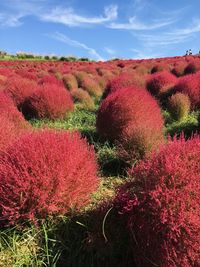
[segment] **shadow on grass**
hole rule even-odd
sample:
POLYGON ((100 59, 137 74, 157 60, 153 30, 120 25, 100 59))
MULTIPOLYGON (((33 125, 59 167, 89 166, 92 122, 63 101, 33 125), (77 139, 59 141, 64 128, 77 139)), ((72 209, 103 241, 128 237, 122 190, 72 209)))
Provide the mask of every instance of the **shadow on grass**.
POLYGON ((53 240, 57 240, 57 244, 54 248, 53 254, 58 254, 59 251, 60 256, 55 266, 64 267, 68 266, 73 267, 125 267, 135 267, 130 246, 129 236, 125 228, 124 221, 119 218, 120 215, 113 209, 108 207, 103 207, 86 213, 79 216, 75 216, 66 221, 62 221, 57 225, 56 229, 49 238, 53 240), (106 221, 104 220, 107 213, 106 221))
POLYGON ((129 166, 128 164, 127 164, 118 157, 115 145, 110 142, 106 141, 99 136, 95 129, 83 129, 85 130, 81 130, 81 132, 82 136, 86 138, 89 143, 89 144, 94 145, 94 147, 98 157, 98 161, 100 166, 100 169, 102 176, 122 176, 126 175, 126 171, 129 166))
POLYGON ((118 158, 111 158, 111 159, 105 162, 100 162, 102 176, 126 176, 126 171, 129 166, 128 164, 127 164, 123 161, 118 158))
POLYGON ((94 145, 96 143, 101 143, 102 141, 99 136, 97 132, 96 133, 96 129, 82 129, 80 130, 82 137, 86 138, 89 144, 94 145))

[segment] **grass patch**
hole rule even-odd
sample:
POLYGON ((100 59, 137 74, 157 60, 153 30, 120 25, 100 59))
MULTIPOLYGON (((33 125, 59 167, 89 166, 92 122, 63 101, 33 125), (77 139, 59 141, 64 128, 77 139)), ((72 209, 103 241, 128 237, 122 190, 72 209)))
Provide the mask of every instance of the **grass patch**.
POLYGON ((95 110, 93 111, 89 111, 76 108, 75 111, 70 114, 69 117, 63 120, 54 120, 56 121, 48 120, 32 120, 28 121, 32 124, 33 127, 37 128, 41 128, 46 127, 56 129, 75 130, 84 131, 89 130, 93 130, 95 129, 96 117, 95 110))
POLYGON ((197 121, 198 116, 198 112, 192 112, 183 120, 179 122, 171 120, 168 117, 168 122, 166 125, 166 132, 165 130, 166 135, 175 136, 175 135, 180 136, 181 133, 184 133, 184 135, 187 139, 188 138, 192 135, 192 133, 198 132, 198 119, 197 121))

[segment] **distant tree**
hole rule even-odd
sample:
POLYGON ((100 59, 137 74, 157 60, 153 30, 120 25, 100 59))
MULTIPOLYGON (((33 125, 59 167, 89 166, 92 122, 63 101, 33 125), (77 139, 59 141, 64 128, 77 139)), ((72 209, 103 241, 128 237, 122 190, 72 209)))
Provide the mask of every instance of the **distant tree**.
POLYGON ((50 57, 47 55, 45 55, 44 58, 46 60, 50 60, 50 57))
POLYGON ((8 54, 6 53, 8 52, 3 51, 0 51, 0 56, 3 57, 8 54))
POLYGON ((58 59, 61 61, 68 61, 66 57, 63 56, 58 59))
POLYGON ((113 58, 108 61, 117 61, 121 59, 118 58, 113 58))
POLYGON ((33 55, 33 54, 25 53, 25 58, 28 59, 32 59, 36 57, 33 55))
POLYGON ((23 52, 17 52, 16 54, 17 58, 21 59, 25 59, 26 58, 26 54, 23 52))
POLYGON ((51 59, 54 60, 58 60, 58 57, 56 56, 52 56, 51 59))
POLYGON ((88 58, 82 57, 83 58, 79 58, 79 61, 87 62, 90 61, 88 58))
POLYGON ((77 58, 72 56, 69 56, 67 57, 68 61, 73 62, 77 61, 77 58))

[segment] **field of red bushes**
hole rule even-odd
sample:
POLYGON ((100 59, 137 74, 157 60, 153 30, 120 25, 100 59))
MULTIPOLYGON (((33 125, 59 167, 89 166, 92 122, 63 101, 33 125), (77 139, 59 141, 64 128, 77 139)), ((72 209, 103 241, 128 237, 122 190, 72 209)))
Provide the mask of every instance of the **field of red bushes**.
MULTIPOLYGON (((59 246, 52 245, 52 251, 61 251, 57 259, 57 265, 53 265, 50 258, 44 265, 19 265, 23 266, 86 266, 187 267, 200 267, 200 81, 200 57, 196 56, 179 57, 139 60, 116 60, 105 62, 10 61, 0 61, 0 226, 2 233, 13 227, 23 229, 32 225, 40 228, 49 217, 53 221, 53 225, 60 225, 59 218, 66 216, 74 222, 80 221, 81 230, 77 230, 77 226, 70 226, 72 233, 63 234, 63 223, 59 235, 56 230, 53 237, 58 240, 59 246), (80 121, 80 114, 85 114, 80 124, 85 125, 87 130, 73 126, 80 121), (80 251, 71 263, 69 248, 74 251, 80 251), (73 249, 70 246, 71 239, 74 243, 73 249), (93 116, 92 123, 88 116, 93 116), (89 131, 89 123, 93 129, 89 131), (81 263, 76 259, 81 257, 81 263), (72 120, 74 125, 69 127, 72 120)), ((0 244, 0 260, 2 246, 0 244)))

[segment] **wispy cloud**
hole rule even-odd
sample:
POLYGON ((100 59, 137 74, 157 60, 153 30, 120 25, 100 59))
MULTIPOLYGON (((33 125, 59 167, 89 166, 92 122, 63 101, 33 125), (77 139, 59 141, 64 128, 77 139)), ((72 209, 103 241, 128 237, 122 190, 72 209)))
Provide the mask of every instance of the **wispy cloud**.
POLYGON ((134 34, 135 37, 147 47, 151 47, 164 46, 172 45, 181 43, 189 39, 192 36, 182 35, 176 35, 172 33, 155 33, 153 34, 134 34))
POLYGON ((104 51, 110 55, 112 56, 116 54, 116 51, 113 49, 109 47, 104 47, 104 51))
POLYGON ((2 1, 1 5, 2 11, 1 13, 0 11, 0 26, 3 27, 15 27, 19 26, 23 24, 23 18, 29 15, 33 15, 38 16, 38 15, 42 10, 46 3, 46 1, 44 0, 28 0, 30 1, 22 0, 15 0, 14 4, 13 0, 9 0, 5 1, 2 1))
POLYGON ((140 41, 144 43, 146 47, 152 47, 165 46, 177 44, 182 43, 189 40, 195 36, 194 34, 200 32, 200 20, 195 20, 189 27, 173 29, 171 31, 163 32, 156 32, 152 34, 134 33, 132 33, 134 37, 135 37, 140 41))
POLYGON ((21 25, 23 23, 19 20, 24 16, 21 14, 16 15, 12 14, 8 14, 0 13, 0 26, 5 27, 16 27, 21 25))
POLYGON ((66 8, 66 4, 61 6, 61 5, 52 4, 52 1, 44 0, 31 0, 27 1, 23 0, 15 0, 15 3, 13 5, 13 0, 7 0, 6 2, 1 4, 4 8, 4 12, 0 14, 0 25, 5 26, 18 26, 23 23, 19 20, 24 17, 32 15, 40 19, 39 20, 48 22, 59 23, 69 26, 82 26, 86 24, 101 24, 112 21, 116 19, 118 15, 118 5, 109 5, 104 7, 103 14, 96 16, 84 15, 80 14, 71 7, 66 8))
POLYGON ((111 5, 104 8, 104 14, 96 17, 78 15, 75 11, 71 8, 64 9, 60 7, 54 8, 56 9, 51 10, 51 12, 44 14, 42 14, 39 16, 41 20, 50 22, 59 23, 69 26, 79 26, 85 24, 101 24, 107 22, 109 22, 117 18, 118 14, 118 9, 117 5, 111 5))
POLYGON ((132 0, 128 10, 127 11, 127 17, 126 21, 112 21, 107 27, 117 30, 138 31, 146 31, 159 29, 170 25, 174 23, 178 20, 180 16, 177 16, 184 10, 174 10, 173 12, 169 13, 165 12, 163 15, 163 11, 158 8, 157 5, 155 5, 146 0, 132 0))
POLYGON ((174 30, 173 33, 175 35, 180 35, 178 36, 185 35, 190 35, 194 33, 200 32, 200 19, 193 19, 193 20, 192 24, 188 27, 183 28, 174 30))
POLYGON ((58 32, 54 33, 56 34, 47 35, 50 37, 54 39, 64 43, 70 46, 84 49, 85 50, 89 53, 90 56, 94 56, 97 60, 102 61, 104 61, 103 57, 93 48, 89 47, 85 44, 78 41, 74 40, 63 34, 58 32))
POLYGON ((167 26, 175 22, 177 20, 173 19, 170 19, 157 21, 147 24, 144 23, 138 20, 136 16, 135 16, 128 19, 128 23, 116 23, 114 22, 107 26, 112 29, 127 30, 138 30, 136 31, 143 30, 153 30, 158 29, 162 27, 167 26))

